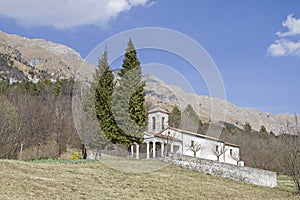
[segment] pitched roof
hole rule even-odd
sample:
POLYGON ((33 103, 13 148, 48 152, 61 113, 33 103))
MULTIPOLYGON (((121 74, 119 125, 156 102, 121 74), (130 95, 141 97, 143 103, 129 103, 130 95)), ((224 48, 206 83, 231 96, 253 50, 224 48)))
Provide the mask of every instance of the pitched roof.
POLYGON ((169 114, 169 112, 165 110, 160 107, 156 107, 154 108, 147 112, 149 113, 147 114, 151 113, 160 112, 164 113, 169 114))
POLYGON ((179 139, 175 138, 171 136, 167 136, 160 133, 153 133, 146 131, 145 130, 144 134, 150 135, 154 137, 157 137, 165 139, 177 141, 182 141, 179 139))
POLYGON ((182 141, 179 139, 175 138, 171 136, 168 136, 158 133, 153 136, 158 137, 165 139, 178 141, 182 141))
POLYGON ((239 149, 239 146, 238 145, 226 142, 225 141, 225 145, 229 146, 238 147, 239 149))

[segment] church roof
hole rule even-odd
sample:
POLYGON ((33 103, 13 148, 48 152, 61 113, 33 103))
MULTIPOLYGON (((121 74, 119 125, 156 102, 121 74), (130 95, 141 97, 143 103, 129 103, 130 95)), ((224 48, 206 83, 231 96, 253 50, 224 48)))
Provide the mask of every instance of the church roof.
POLYGON ((239 147, 239 145, 234 144, 226 142, 220 139, 216 138, 206 135, 204 135, 202 134, 189 131, 176 128, 172 127, 168 127, 168 129, 169 129, 180 132, 186 134, 194 135, 195 136, 204 138, 215 141, 223 143, 226 145, 236 147, 240 148, 239 147))
POLYGON ((231 143, 225 142, 225 145, 229 146, 238 147, 239 149, 239 145, 238 145, 231 143))
MULTIPOLYGON (((149 136, 156 137, 164 139, 172 140, 176 141, 180 141, 181 143, 181 140, 171 136, 167 136, 160 133, 153 133, 146 131, 145 130, 144 134, 149 136)), ((145 139, 150 139, 148 138, 147 138, 145 139)))
POLYGON ((168 136, 158 133, 153 136, 158 137, 165 139, 178 141, 182 141, 179 139, 175 138, 171 136, 168 136))
POLYGON ((156 107, 147 112, 150 113, 160 112, 164 113, 169 114, 169 112, 165 110, 160 107, 156 107))

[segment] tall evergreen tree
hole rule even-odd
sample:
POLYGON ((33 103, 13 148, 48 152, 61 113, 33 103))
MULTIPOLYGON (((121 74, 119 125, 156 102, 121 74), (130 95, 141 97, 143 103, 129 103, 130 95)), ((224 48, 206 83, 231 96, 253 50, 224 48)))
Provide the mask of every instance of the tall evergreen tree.
POLYGON ((115 84, 113 72, 110 68, 108 63, 108 59, 107 50, 105 50, 99 62, 94 78, 96 84, 91 86, 93 91, 95 90, 94 94, 95 96, 95 110, 98 121, 101 129, 104 134, 111 142, 116 143, 118 140, 118 129, 115 122, 111 111, 112 105, 112 96, 115 84))
POLYGON ((144 102, 145 100, 145 95, 144 91, 145 83, 142 79, 142 70, 137 55, 134 45, 131 39, 130 39, 126 50, 125 55, 120 73, 119 72, 120 79, 115 90, 113 94, 113 104, 112 111, 117 124, 123 133, 119 135, 126 136, 122 138, 122 144, 129 146, 135 142, 140 144, 143 140, 143 131, 145 131, 147 114, 144 102))
POLYGON ((125 75, 125 74, 134 69, 137 68, 137 71, 140 72, 140 77, 139 77, 141 80, 142 73, 140 65, 140 62, 137 57, 137 53, 135 49, 134 45, 131 38, 130 37, 128 44, 123 61, 122 67, 118 75, 121 77, 124 77, 125 75))
POLYGON ((175 128, 179 128, 181 119, 181 112, 178 106, 176 105, 175 105, 169 116, 169 124, 170 126, 175 128))
POLYGON ((198 132, 199 127, 201 127, 203 125, 201 120, 200 119, 198 115, 194 110, 192 106, 189 103, 188 105, 182 113, 181 118, 180 124, 180 128, 186 130, 194 132, 198 132))

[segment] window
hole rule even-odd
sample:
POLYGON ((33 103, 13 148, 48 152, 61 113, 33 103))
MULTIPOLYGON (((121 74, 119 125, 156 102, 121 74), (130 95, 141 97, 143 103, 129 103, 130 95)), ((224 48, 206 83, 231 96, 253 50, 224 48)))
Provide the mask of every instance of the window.
POLYGON ((232 148, 231 150, 230 148, 230 156, 232 156, 233 152, 232 148))
POLYGON ((164 125, 165 123, 165 117, 162 117, 162 131, 165 127, 164 125))
POLYGON ((216 152, 219 152, 219 147, 220 146, 216 145, 216 152))
POLYGON ((191 147, 194 147, 194 142, 195 141, 191 140, 191 147))
POLYGON ((178 145, 174 145, 173 148, 173 153, 180 153, 180 146, 178 145))
POLYGON ((155 130, 155 117, 152 117, 152 129, 155 130))

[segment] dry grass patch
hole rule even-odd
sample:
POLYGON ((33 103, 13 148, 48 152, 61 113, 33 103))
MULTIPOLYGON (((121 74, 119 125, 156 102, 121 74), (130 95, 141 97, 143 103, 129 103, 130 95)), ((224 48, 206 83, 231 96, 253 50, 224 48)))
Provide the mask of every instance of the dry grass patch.
POLYGON ((172 166, 162 167, 165 165, 157 161, 145 161, 129 160, 122 158, 114 158, 106 157, 100 162, 23 162, 3 160, 0 161, 0 199, 299 199, 293 193, 279 189, 275 189, 250 185, 230 180, 219 178, 190 171, 172 166), (151 165, 155 168, 160 168, 159 170, 146 173, 130 173, 114 169, 107 166, 113 166, 115 169, 118 164, 122 166, 121 170, 125 167, 143 167, 146 165, 151 165))
POLYGON ((294 192, 296 191, 296 188, 294 183, 292 179, 292 177, 284 175, 280 175, 276 178, 278 178, 277 182, 278 184, 278 188, 282 189, 283 190, 294 192))

